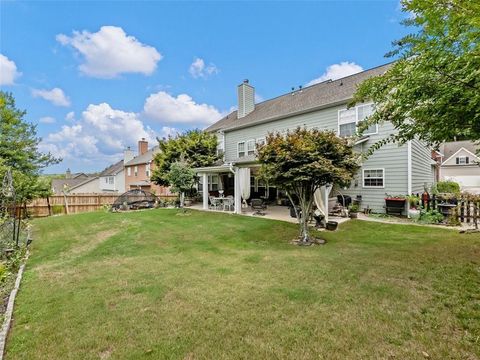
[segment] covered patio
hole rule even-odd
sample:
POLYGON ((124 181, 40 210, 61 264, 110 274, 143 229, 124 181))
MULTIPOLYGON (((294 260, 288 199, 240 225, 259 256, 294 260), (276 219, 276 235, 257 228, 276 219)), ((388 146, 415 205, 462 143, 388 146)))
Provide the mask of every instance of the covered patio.
MULTIPOLYGON (((291 203, 284 192, 264 182, 259 176, 260 165, 256 163, 237 164, 232 163, 221 165, 194 169, 200 178, 198 190, 203 202, 191 207, 202 210, 223 211, 246 215, 259 215, 263 217, 297 223, 297 218, 291 216, 291 203), (256 209, 260 203, 265 209, 256 209)), ((325 217, 325 221, 329 221, 328 210, 328 198, 332 186, 319 189, 315 195, 315 203, 317 207, 325 217)))

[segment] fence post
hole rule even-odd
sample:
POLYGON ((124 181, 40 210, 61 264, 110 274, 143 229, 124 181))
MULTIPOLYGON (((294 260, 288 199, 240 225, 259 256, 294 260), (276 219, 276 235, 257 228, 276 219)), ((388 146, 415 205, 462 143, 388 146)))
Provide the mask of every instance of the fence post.
POLYGON ((465 201, 462 199, 461 198, 460 205, 460 221, 463 222, 464 222, 465 218, 465 201))
POLYGON ((471 204, 472 206, 470 199, 467 198, 466 203, 467 208, 466 209, 466 222, 469 223, 470 223, 471 213, 471 204))
POLYGON ((431 205, 431 210, 435 210, 436 208, 436 195, 434 194, 433 193, 431 205))

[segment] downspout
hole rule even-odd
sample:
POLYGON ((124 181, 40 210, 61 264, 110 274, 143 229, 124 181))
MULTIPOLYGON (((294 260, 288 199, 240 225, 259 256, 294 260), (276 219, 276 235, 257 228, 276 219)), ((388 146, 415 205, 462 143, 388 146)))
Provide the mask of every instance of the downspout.
MULTIPOLYGON (((407 143, 407 195, 411 196, 412 192, 412 143, 410 139, 407 143)), ((410 218, 409 211, 409 201, 405 201, 406 207, 406 209, 407 217, 410 218)))

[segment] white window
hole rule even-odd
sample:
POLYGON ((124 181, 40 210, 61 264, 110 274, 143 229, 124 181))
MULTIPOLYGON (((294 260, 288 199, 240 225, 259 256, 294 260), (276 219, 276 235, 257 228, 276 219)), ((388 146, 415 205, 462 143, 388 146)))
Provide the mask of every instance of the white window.
POLYGON ((352 136, 355 134, 356 130, 356 109, 347 109, 343 110, 339 110, 339 136, 342 137, 347 137, 352 136))
POLYGON ((255 151, 255 140, 253 139, 247 141, 247 154, 250 155, 254 155, 255 151))
POLYGON ((138 168, 136 165, 134 168, 134 175, 135 177, 138 176, 138 168))
POLYGON ((105 177, 105 183, 108 183, 108 177, 105 177))
MULTIPOLYGON (((373 113, 373 104, 368 104, 364 105, 360 105, 350 109, 344 109, 339 111, 338 116, 338 122, 339 126, 338 133, 340 137, 349 137, 355 135, 357 131, 358 124, 363 121, 369 116, 373 113)), ((377 124, 373 124, 363 131, 363 135, 369 135, 376 134, 378 131, 377 124)))
POLYGON ((383 188, 384 186, 384 169, 364 169, 363 172, 363 187, 368 188, 383 188))
MULTIPOLYGON (((363 121, 369 116, 373 113, 373 104, 366 104, 368 105, 363 105, 357 106, 357 124, 363 121)), ((363 135, 369 135, 378 133, 377 124, 373 124, 368 127, 368 128, 364 130, 363 135)))
POLYGON ((223 156, 224 152, 224 135, 221 133, 217 133, 217 156, 223 156))
POLYGON ((469 157, 467 156, 460 156, 456 158, 456 164, 461 165, 465 165, 469 164, 469 157))
POLYGON ((244 157, 245 155, 245 142, 239 142, 237 145, 238 158, 244 157))
MULTIPOLYGON (((208 182, 208 191, 218 191, 219 187, 219 176, 217 175, 209 175, 207 176, 208 182)), ((198 187, 198 191, 201 192, 203 191, 203 176, 201 176, 199 180, 198 187)))
POLYGON ((256 139, 257 148, 258 147, 260 147, 266 144, 266 139, 267 138, 264 137, 256 139))
POLYGON ((113 176, 109 176, 108 179, 108 183, 110 184, 114 184, 114 177, 113 176))
POLYGON ((211 175, 210 179, 209 180, 209 190, 212 191, 216 191, 220 188, 218 187, 219 181, 219 176, 217 175, 211 175))
POLYGON ((149 163, 145 165, 145 170, 147 178, 148 177, 150 177, 150 163, 149 163))
POLYGON ((127 167, 127 176, 131 176, 131 167, 127 167))

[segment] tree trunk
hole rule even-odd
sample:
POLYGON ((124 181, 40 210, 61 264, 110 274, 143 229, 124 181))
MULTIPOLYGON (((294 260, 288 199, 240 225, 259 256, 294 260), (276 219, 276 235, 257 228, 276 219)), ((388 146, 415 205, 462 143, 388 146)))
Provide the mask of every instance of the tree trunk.
POLYGON ((307 189, 303 189, 299 193, 299 203, 301 209, 300 224, 300 238, 301 242, 306 244, 310 242, 310 236, 308 230, 308 222, 313 202, 313 194, 307 189))
POLYGON ((185 194, 186 193, 182 192, 179 194, 180 202, 180 208, 184 208, 184 204, 185 194))
POLYGON ((50 200, 48 195, 46 198, 47 202, 48 210, 49 217, 50 216, 52 215, 50 201, 50 200))

